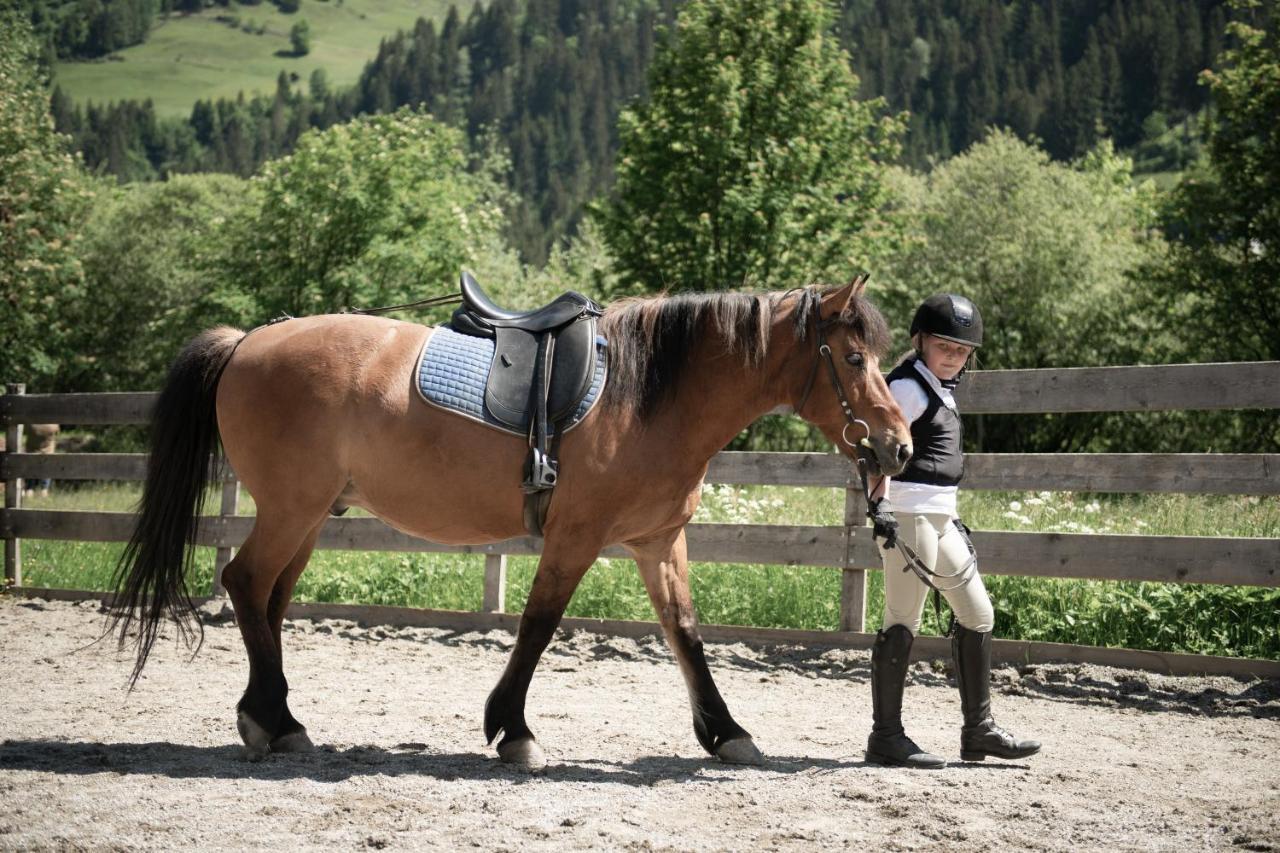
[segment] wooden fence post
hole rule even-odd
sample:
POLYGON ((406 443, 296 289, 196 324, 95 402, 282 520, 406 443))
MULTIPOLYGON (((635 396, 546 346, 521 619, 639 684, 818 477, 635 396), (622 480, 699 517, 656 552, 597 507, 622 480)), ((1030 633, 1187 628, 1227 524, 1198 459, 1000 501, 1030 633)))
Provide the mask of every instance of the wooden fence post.
MULTIPOLYGON (((4 542, 5 559, 4 564, 5 586, 22 586, 22 576, 20 540, 15 536, 6 536, 4 542)), ((5 480, 5 501, 4 505, 6 509, 17 509, 21 507, 23 481, 18 476, 5 480)), ((22 453, 23 425, 18 422, 9 423, 6 430, 6 452, 13 454, 22 453)), ((25 395, 25 383, 11 383, 6 385, 6 393, 10 395, 25 395)))
MULTIPOLYGON (((232 479, 224 479, 222 484, 221 497, 220 516, 224 518, 236 516, 238 511, 239 483, 227 464, 224 458, 219 466, 219 472, 225 478, 229 473, 232 479)), ((231 547, 220 547, 216 549, 215 570, 211 593, 212 597, 221 597, 227 595, 221 580, 224 569, 234 556, 235 549, 231 547)))
POLYGON ((482 612, 499 613, 505 612, 505 605, 507 558, 505 554, 488 554, 485 558, 484 589, 483 593, 482 612))
POLYGON ((866 570, 852 567, 856 529, 865 527, 865 502, 860 481, 852 471, 846 483, 844 517, 844 556, 842 576, 839 631, 864 632, 865 626, 866 570))

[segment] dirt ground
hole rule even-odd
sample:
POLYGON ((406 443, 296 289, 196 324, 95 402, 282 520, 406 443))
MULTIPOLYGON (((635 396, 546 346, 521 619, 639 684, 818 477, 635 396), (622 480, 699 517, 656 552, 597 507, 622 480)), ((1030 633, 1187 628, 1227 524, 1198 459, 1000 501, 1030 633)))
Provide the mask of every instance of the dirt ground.
MULTIPOLYGON (((240 749, 232 712, 248 670, 235 626, 224 620, 208 624, 204 650, 192 661, 171 642, 159 645, 136 692, 124 693, 128 666, 107 643, 78 651, 102 628, 98 604, 0 599, 0 849, 577 849, 809 849, 824 847, 895 849, 1280 849, 1280 682, 1166 677, 1083 665, 1006 667, 994 673, 996 718, 1009 729, 1044 741, 1042 754, 1018 763, 953 764, 937 773, 886 769, 865 765, 861 751, 870 722, 867 653, 846 650, 715 645, 707 650, 722 691, 769 761, 761 768, 727 767, 704 755, 693 736, 683 683, 664 644, 579 633, 558 637, 542 661, 530 695, 529 719, 552 761, 545 774, 532 776, 502 765, 481 740, 481 709, 513 642, 510 635, 297 620, 285 626, 292 708, 322 750, 248 763, 240 749)), ((958 699, 942 664, 916 664, 907 698, 908 731, 925 747, 958 759, 958 699)))

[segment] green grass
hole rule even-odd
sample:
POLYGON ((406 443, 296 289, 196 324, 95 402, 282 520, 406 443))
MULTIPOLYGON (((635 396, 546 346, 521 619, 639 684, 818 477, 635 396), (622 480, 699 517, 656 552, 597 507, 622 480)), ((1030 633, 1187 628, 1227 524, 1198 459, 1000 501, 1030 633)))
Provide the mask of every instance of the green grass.
MULTIPOLYGON (((997 609, 998 637, 1280 659, 1280 589, 987 576, 985 580, 997 609)), ((1235 496, 1026 494, 963 492, 960 513, 977 529, 1257 537, 1280 538, 1280 499, 1235 496)), ((484 558, 475 555, 409 554, 317 551, 298 585, 297 600, 472 610, 480 608, 484 558)), ((690 578, 700 618, 707 623, 831 630, 838 625, 840 572, 824 568, 694 563, 690 578)), ((832 489, 708 486, 696 522, 838 524, 843 514, 843 491, 832 489)), ((23 540, 24 572, 26 585, 106 590, 120 545, 23 540)), ((653 611, 632 562, 602 558, 587 574, 570 603, 567 615, 619 619, 653 619, 653 611)), ((110 484, 56 490, 47 498, 29 498, 30 508, 129 510, 138 497, 136 484, 110 484)), ((506 609, 521 610, 536 568, 535 558, 510 558, 506 609)), ((868 629, 879 628, 883 603, 882 575, 868 574, 868 629)), ((206 591, 211 579, 213 550, 199 548, 193 590, 206 591)), ((938 633, 931 606, 925 607, 925 632, 938 633)), ((252 500, 242 497, 241 514, 252 514, 252 500)))
MULTIPOLYGON (((380 40, 391 36, 399 29, 411 30, 418 17, 443 22, 452 0, 306 0, 296 14, 285 15, 273 5, 213 7, 197 14, 158 17, 146 42, 91 62, 59 62, 54 69, 55 82, 77 103, 152 99, 160 116, 188 116, 196 100, 274 93, 279 72, 293 73, 304 86, 316 68, 324 69, 333 88, 353 85, 364 67, 376 54, 380 40), (312 51, 304 57, 290 56, 290 28, 300 19, 307 19, 312 33, 312 51), (254 33, 216 19, 220 16, 238 16, 242 26, 253 22, 254 33)), ((464 19, 472 3, 456 2, 464 19)))

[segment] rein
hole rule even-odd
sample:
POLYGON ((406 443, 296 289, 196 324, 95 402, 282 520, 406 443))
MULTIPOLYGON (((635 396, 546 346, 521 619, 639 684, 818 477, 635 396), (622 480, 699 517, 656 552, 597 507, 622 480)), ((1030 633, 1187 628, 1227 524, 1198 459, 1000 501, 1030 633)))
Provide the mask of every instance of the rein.
POLYGON ((369 308, 348 308, 344 313, 364 315, 376 315, 393 311, 419 307, 435 307, 443 305, 458 304, 462 302, 462 296, 458 294, 447 294, 427 298, 414 302, 404 304, 369 308))

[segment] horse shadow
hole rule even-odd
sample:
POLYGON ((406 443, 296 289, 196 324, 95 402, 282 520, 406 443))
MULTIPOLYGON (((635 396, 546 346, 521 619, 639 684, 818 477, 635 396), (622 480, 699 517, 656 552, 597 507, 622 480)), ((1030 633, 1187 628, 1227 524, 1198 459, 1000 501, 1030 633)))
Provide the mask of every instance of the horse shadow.
MULTIPOLYGON (((502 781, 514 785, 539 780, 648 787, 658 784, 689 781, 728 782, 740 781, 745 773, 763 777, 816 776, 839 771, 875 768, 864 760, 802 756, 769 756, 763 766, 726 765, 711 757, 649 755, 622 762, 600 759, 552 760, 545 770, 535 774, 501 763, 496 757, 478 752, 434 752, 420 743, 400 744, 392 748, 364 745, 338 748, 323 747, 312 753, 271 755, 260 761, 249 761, 240 745, 203 746, 165 742, 100 742, 31 739, 0 742, 0 770, 21 770, 75 776, 103 774, 161 776, 176 780, 201 779, 249 779, 271 781, 301 779, 332 783, 360 777, 428 777, 443 781, 502 781)), ((1026 769, 1026 765, 992 764, 985 769, 1026 769)))

